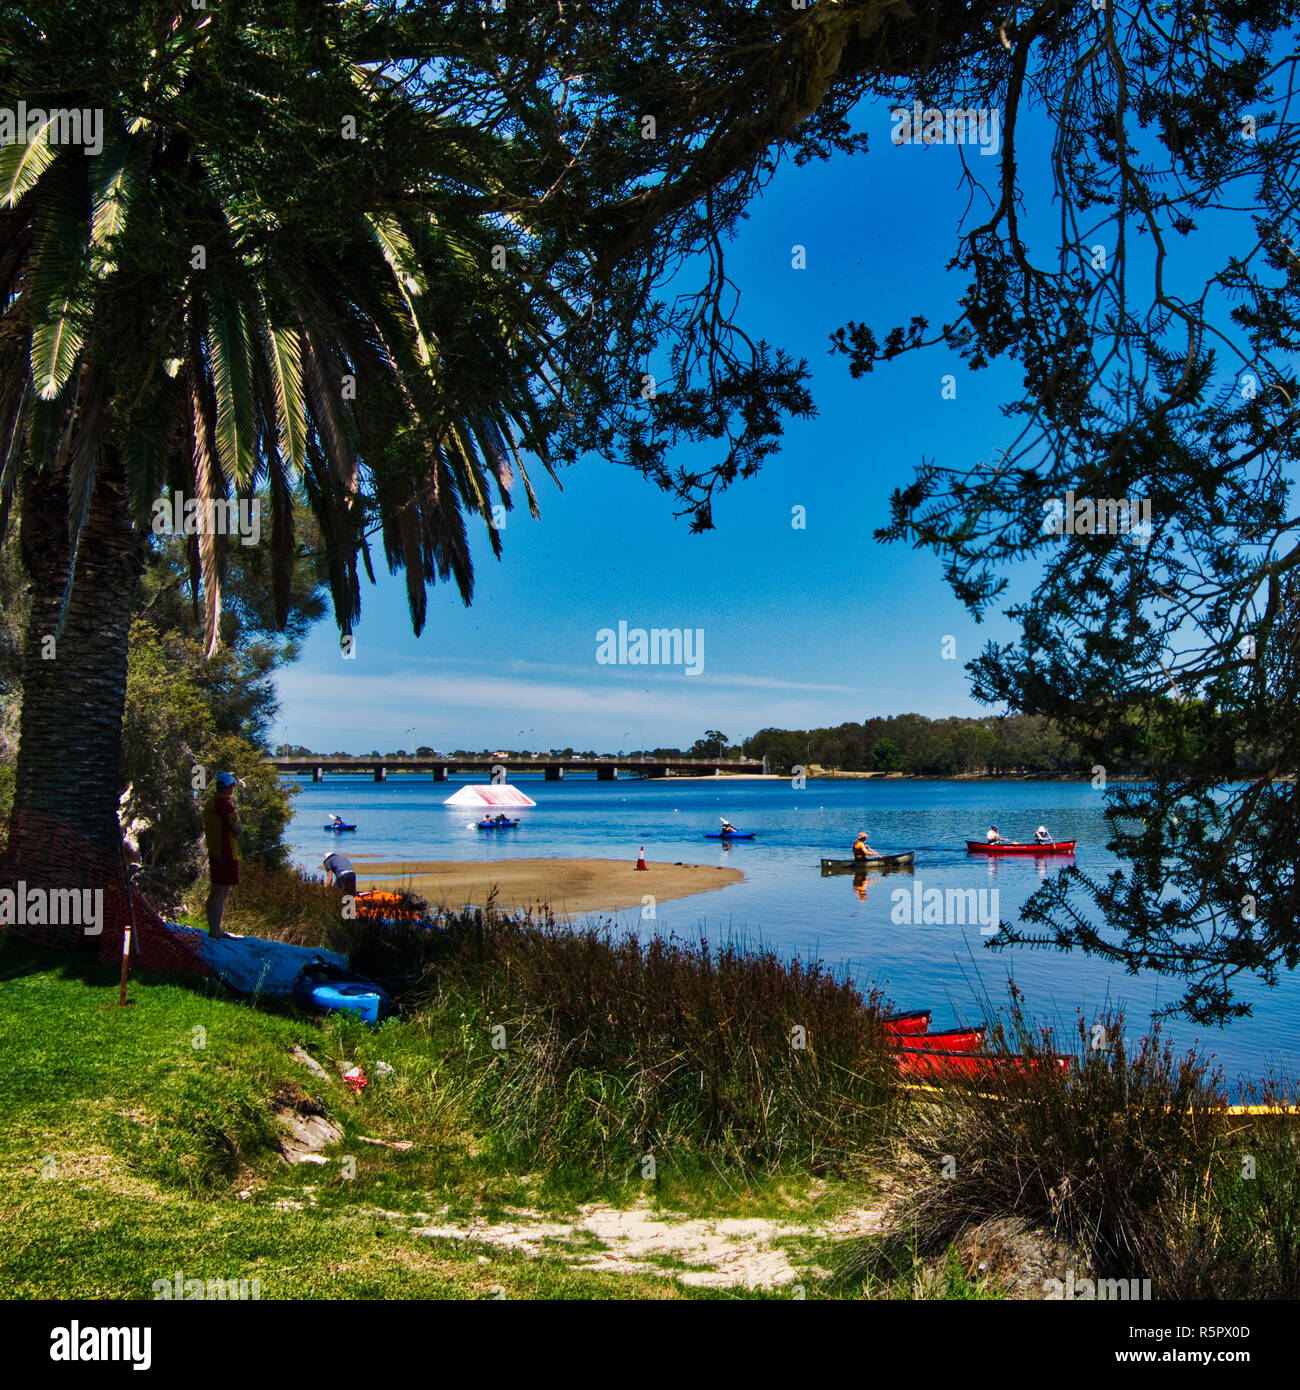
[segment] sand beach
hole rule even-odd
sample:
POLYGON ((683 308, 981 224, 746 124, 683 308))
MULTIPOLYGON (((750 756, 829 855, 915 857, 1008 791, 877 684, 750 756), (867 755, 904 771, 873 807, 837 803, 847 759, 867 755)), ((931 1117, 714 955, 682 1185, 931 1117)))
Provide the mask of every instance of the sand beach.
POLYGON ((635 869, 635 860, 549 857, 487 861, 388 861, 357 857, 353 859, 360 889, 407 887, 434 906, 458 907, 467 904, 484 905, 495 888, 495 903, 502 907, 531 908, 547 904, 558 917, 641 907, 647 893, 662 901, 719 889, 743 879, 741 871, 727 867, 651 861, 645 871, 635 869))

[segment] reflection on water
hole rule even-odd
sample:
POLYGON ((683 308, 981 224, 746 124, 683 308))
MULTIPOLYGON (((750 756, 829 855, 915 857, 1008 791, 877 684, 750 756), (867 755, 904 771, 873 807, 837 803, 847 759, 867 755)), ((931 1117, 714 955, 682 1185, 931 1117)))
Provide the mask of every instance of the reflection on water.
POLYGON ((1045 880, 1060 869, 1069 867, 1076 862, 1076 855, 1073 851, 1030 855, 1000 856, 983 854, 977 851, 968 851, 971 860, 984 860, 987 864, 987 878, 990 885, 997 880, 1000 865, 1011 863, 1023 865, 1032 861, 1040 880, 1045 880))

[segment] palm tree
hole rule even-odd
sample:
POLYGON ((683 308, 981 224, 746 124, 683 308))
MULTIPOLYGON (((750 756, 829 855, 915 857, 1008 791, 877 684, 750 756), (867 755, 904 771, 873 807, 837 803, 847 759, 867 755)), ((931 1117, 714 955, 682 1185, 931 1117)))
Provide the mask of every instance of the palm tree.
MULTIPOLYGON (((806 365, 749 338, 733 320, 721 244, 785 148, 800 162, 860 146, 847 117, 875 79, 955 60, 972 42, 965 14, 916 30, 907 12, 860 0, 807 10, 695 6, 665 18, 652 7, 586 6, 519 16, 489 7, 250 0, 235 13, 160 2, 109 8, 33 0, 0 20, 0 108, 99 112, 102 140, 60 145, 61 125, 36 119, 19 142, 0 146, 0 539, 15 516, 32 585, 15 801, 2 877, 101 881, 118 853, 117 783, 129 613, 157 496, 173 489, 199 505, 256 497, 267 505, 282 609, 294 550, 293 504, 308 504, 320 528, 335 616, 345 640, 360 614, 360 571, 373 577, 372 540, 392 573, 404 570, 413 626, 424 626, 428 584, 451 580, 467 601, 473 581, 466 522, 481 518, 494 551, 516 479, 535 512, 525 456, 550 469, 592 452, 633 466, 676 500, 697 530, 710 526, 713 494, 755 471, 777 445, 785 414, 811 415, 806 365), (700 293, 662 304, 657 287, 703 247, 700 293), (647 400, 640 387, 653 356, 671 363, 672 387, 647 400), (711 465, 680 467, 670 451, 695 440, 717 448, 711 465), (79 859, 50 851, 55 837, 75 838, 79 859), (657 112, 663 138, 646 139, 645 112, 657 112)), ((209 650, 221 639, 222 541, 187 536, 193 601, 202 607, 209 650)))
MULTIPOLYGON (((52 119, 0 154, 0 533, 16 511, 34 599, 24 650, 24 697, 8 855, 11 871, 38 872, 53 831, 115 851, 120 739, 130 608, 155 497, 173 489, 209 516, 209 504, 254 497, 267 505, 281 621, 295 549, 293 501, 305 497, 322 529, 335 616, 346 639, 360 611, 359 567, 373 574, 369 543, 377 531, 390 572, 405 571, 413 627, 424 627, 427 584, 451 579, 467 603, 474 583, 465 517, 482 517, 494 550, 501 548, 494 506, 509 507, 516 476, 536 512, 521 446, 543 457, 537 394, 553 365, 549 334, 567 310, 558 295, 526 296, 515 279, 490 272, 494 246, 510 243, 508 229, 446 208, 388 206, 396 158, 369 169, 369 199, 350 183, 332 200, 306 165, 295 185, 284 180, 284 148, 256 167, 262 181, 249 187, 255 123, 224 132, 195 117, 232 54, 203 12, 178 12, 162 43, 168 84, 157 100, 106 108, 101 150, 56 146, 52 119)), ((201 525, 188 539, 194 600, 204 604, 208 651, 221 641, 221 538, 201 525)), ((447 138, 432 172, 464 191, 492 187, 490 150, 447 138)), ((277 135, 324 142, 320 130, 290 116, 277 135)), ((350 98, 360 122, 375 94, 359 79, 350 98)), ((12 67, 0 78, 0 104, 18 91, 12 67)), ((251 61, 263 58, 252 40, 240 51, 251 61)), ((68 104, 93 104, 89 91, 68 104)))

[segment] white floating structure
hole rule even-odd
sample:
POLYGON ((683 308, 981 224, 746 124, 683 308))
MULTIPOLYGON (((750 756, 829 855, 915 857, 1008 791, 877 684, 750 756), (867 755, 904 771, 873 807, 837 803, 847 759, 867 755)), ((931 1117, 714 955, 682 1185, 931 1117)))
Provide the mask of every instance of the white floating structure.
POLYGON ((445 805, 478 809, 535 807, 536 803, 516 787, 505 783, 494 783, 466 785, 445 800, 445 805))

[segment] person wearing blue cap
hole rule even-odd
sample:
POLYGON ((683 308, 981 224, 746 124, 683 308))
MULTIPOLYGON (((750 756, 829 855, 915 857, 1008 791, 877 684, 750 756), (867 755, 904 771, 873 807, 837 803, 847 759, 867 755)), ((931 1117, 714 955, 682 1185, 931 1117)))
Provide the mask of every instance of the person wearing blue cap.
POLYGON ((999 830, 996 825, 991 825, 986 836, 987 843, 991 844, 997 844, 1001 842, 1001 838, 999 830))
POLYGON ((203 815, 210 876, 210 888, 206 909, 209 937, 219 938, 231 935, 224 932, 221 925, 225 905, 231 888, 239 883, 239 864, 238 839, 242 832, 232 793, 237 780, 230 772, 221 772, 216 775, 214 793, 205 807, 203 815))

